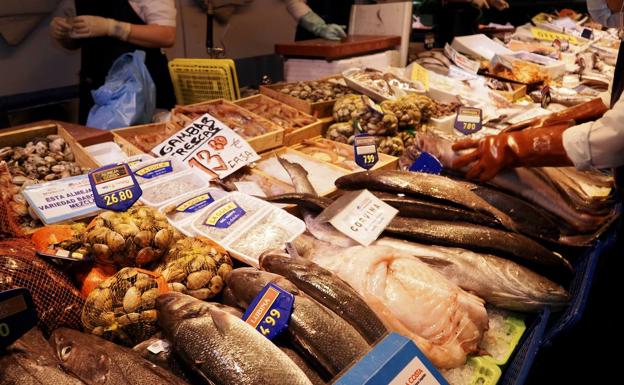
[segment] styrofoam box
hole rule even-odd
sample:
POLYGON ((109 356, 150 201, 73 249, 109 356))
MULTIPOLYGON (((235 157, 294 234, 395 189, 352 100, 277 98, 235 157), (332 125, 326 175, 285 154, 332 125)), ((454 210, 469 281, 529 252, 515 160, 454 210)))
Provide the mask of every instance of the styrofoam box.
POLYGON ((489 38, 483 34, 475 34, 477 35, 472 35, 456 37, 454 38, 451 46, 459 52, 470 55, 474 57, 481 58, 488 60, 491 60, 496 54, 503 55, 514 54, 511 50, 489 38))
POLYGON ((292 82, 314 80, 338 74, 350 68, 358 67, 365 68, 371 68, 383 70, 390 66, 399 67, 399 51, 395 50, 390 50, 379 53, 332 61, 321 60, 317 59, 308 59, 290 58, 284 61, 284 76, 286 82, 292 82))
POLYGON ((530 62, 536 64, 546 72, 551 79, 556 79, 560 77, 565 74, 566 70, 566 64, 562 61, 550 58, 546 56, 541 55, 522 51, 518 51, 513 53, 509 55, 504 55, 504 57, 513 58, 530 62))
POLYGON ((126 154, 122 150, 116 143, 112 142, 105 142, 85 147, 85 149, 96 161, 100 166, 122 162, 127 158, 126 154))

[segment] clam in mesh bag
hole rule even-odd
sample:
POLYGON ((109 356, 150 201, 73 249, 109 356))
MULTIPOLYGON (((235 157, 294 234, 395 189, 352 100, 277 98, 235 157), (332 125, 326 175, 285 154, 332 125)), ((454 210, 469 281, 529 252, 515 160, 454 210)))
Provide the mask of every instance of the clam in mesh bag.
POLYGON ((39 320, 39 326, 47 335, 59 327, 67 327, 77 329, 81 328, 80 313, 83 305, 83 301, 78 290, 74 286, 66 275, 55 267, 39 257, 35 255, 34 245, 26 239, 6 239, 0 241, 0 291, 21 287, 27 288, 32 294, 39 320))
POLYGON ((150 271, 130 267, 122 269, 114 275, 104 281, 89 294, 82 311, 82 323, 86 331, 102 337, 131 347, 149 338, 158 331, 157 318, 157 312, 155 308, 155 301, 160 294, 168 291, 167 284, 163 277, 150 271))

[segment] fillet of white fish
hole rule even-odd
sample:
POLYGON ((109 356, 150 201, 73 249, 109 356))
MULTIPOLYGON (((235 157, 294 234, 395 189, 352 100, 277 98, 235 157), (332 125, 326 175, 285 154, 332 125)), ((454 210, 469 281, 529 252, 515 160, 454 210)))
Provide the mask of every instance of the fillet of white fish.
POLYGON ((440 368, 453 368, 464 364, 468 354, 477 350, 477 346, 487 328, 488 319, 483 300, 463 290, 424 263, 408 254, 388 247, 378 246, 361 247, 357 246, 345 249, 339 254, 326 254, 313 256, 315 262, 334 272, 353 287, 361 295, 389 329, 412 339, 434 365, 440 368))

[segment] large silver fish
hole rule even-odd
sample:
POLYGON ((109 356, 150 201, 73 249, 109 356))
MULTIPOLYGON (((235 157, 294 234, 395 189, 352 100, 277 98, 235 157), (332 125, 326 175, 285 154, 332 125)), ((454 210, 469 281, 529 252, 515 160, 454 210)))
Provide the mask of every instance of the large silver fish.
POLYGON ((346 175, 336 180, 336 187, 343 189, 365 189, 399 193, 434 199, 462 206, 491 216, 497 219, 502 225, 511 230, 516 230, 517 226, 510 217, 478 196, 463 184, 446 177, 432 174, 385 170, 375 170, 346 175))
POLYGON ((207 384, 222 385, 238 384, 243 385, 261 384, 284 385, 313 385, 295 363, 270 341, 252 327, 215 304, 208 303, 187 295, 172 292, 161 295, 157 300, 157 308, 159 312, 159 322, 166 336, 173 344, 174 349, 190 367, 201 373, 207 384))
POLYGON ((130 349, 115 344, 93 335, 80 332, 72 329, 61 328, 54 331, 50 337, 50 341, 63 368, 83 381, 88 385, 186 385, 187 383, 166 370, 144 359, 130 349))
POLYGON ((569 295, 563 287, 522 266, 508 260, 491 255, 475 253, 464 249, 424 245, 390 238, 381 238, 375 245, 387 246, 403 251, 416 257, 427 264, 463 289, 473 293, 482 298, 487 302, 501 308, 510 310, 532 312, 541 310, 545 305, 556 309, 565 306, 569 299, 569 295))
POLYGON ((283 276, 305 293, 340 316, 358 330, 367 341, 372 344, 384 336, 387 330, 381 321, 354 289, 336 275, 307 259, 299 257, 292 257, 288 254, 271 252, 260 257, 260 267, 264 270, 283 276))
POLYGON ((60 368, 59 363, 51 347, 37 328, 34 328, 23 336, 9 347, 5 355, 0 355, 0 385, 85 385, 82 381, 66 373, 60 368))
POLYGON ((348 366, 362 355, 368 351, 369 346, 364 338, 348 323, 335 313, 308 297, 293 284, 282 276, 250 268, 240 268, 232 271, 227 278, 227 283, 236 297, 240 306, 247 307, 264 286, 272 282, 277 284, 285 290, 293 294, 295 298, 291 317, 288 328, 288 334, 295 347, 301 351, 303 355, 310 359, 332 377, 348 366))

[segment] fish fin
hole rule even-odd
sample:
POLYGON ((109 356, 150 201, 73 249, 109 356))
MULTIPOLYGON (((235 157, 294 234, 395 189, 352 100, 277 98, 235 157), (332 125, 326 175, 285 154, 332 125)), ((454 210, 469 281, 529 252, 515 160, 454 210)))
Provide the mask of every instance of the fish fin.
POLYGON ((452 262, 433 257, 425 256, 417 256, 418 259, 428 265, 433 266, 437 266, 441 267, 448 266, 452 266, 453 264, 452 262))
POLYGON ((231 321, 227 318, 231 316, 231 315, 217 308, 211 306, 209 309, 209 312, 212 318, 212 320, 216 328, 222 336, 226 335, 231 326, 231 321))

